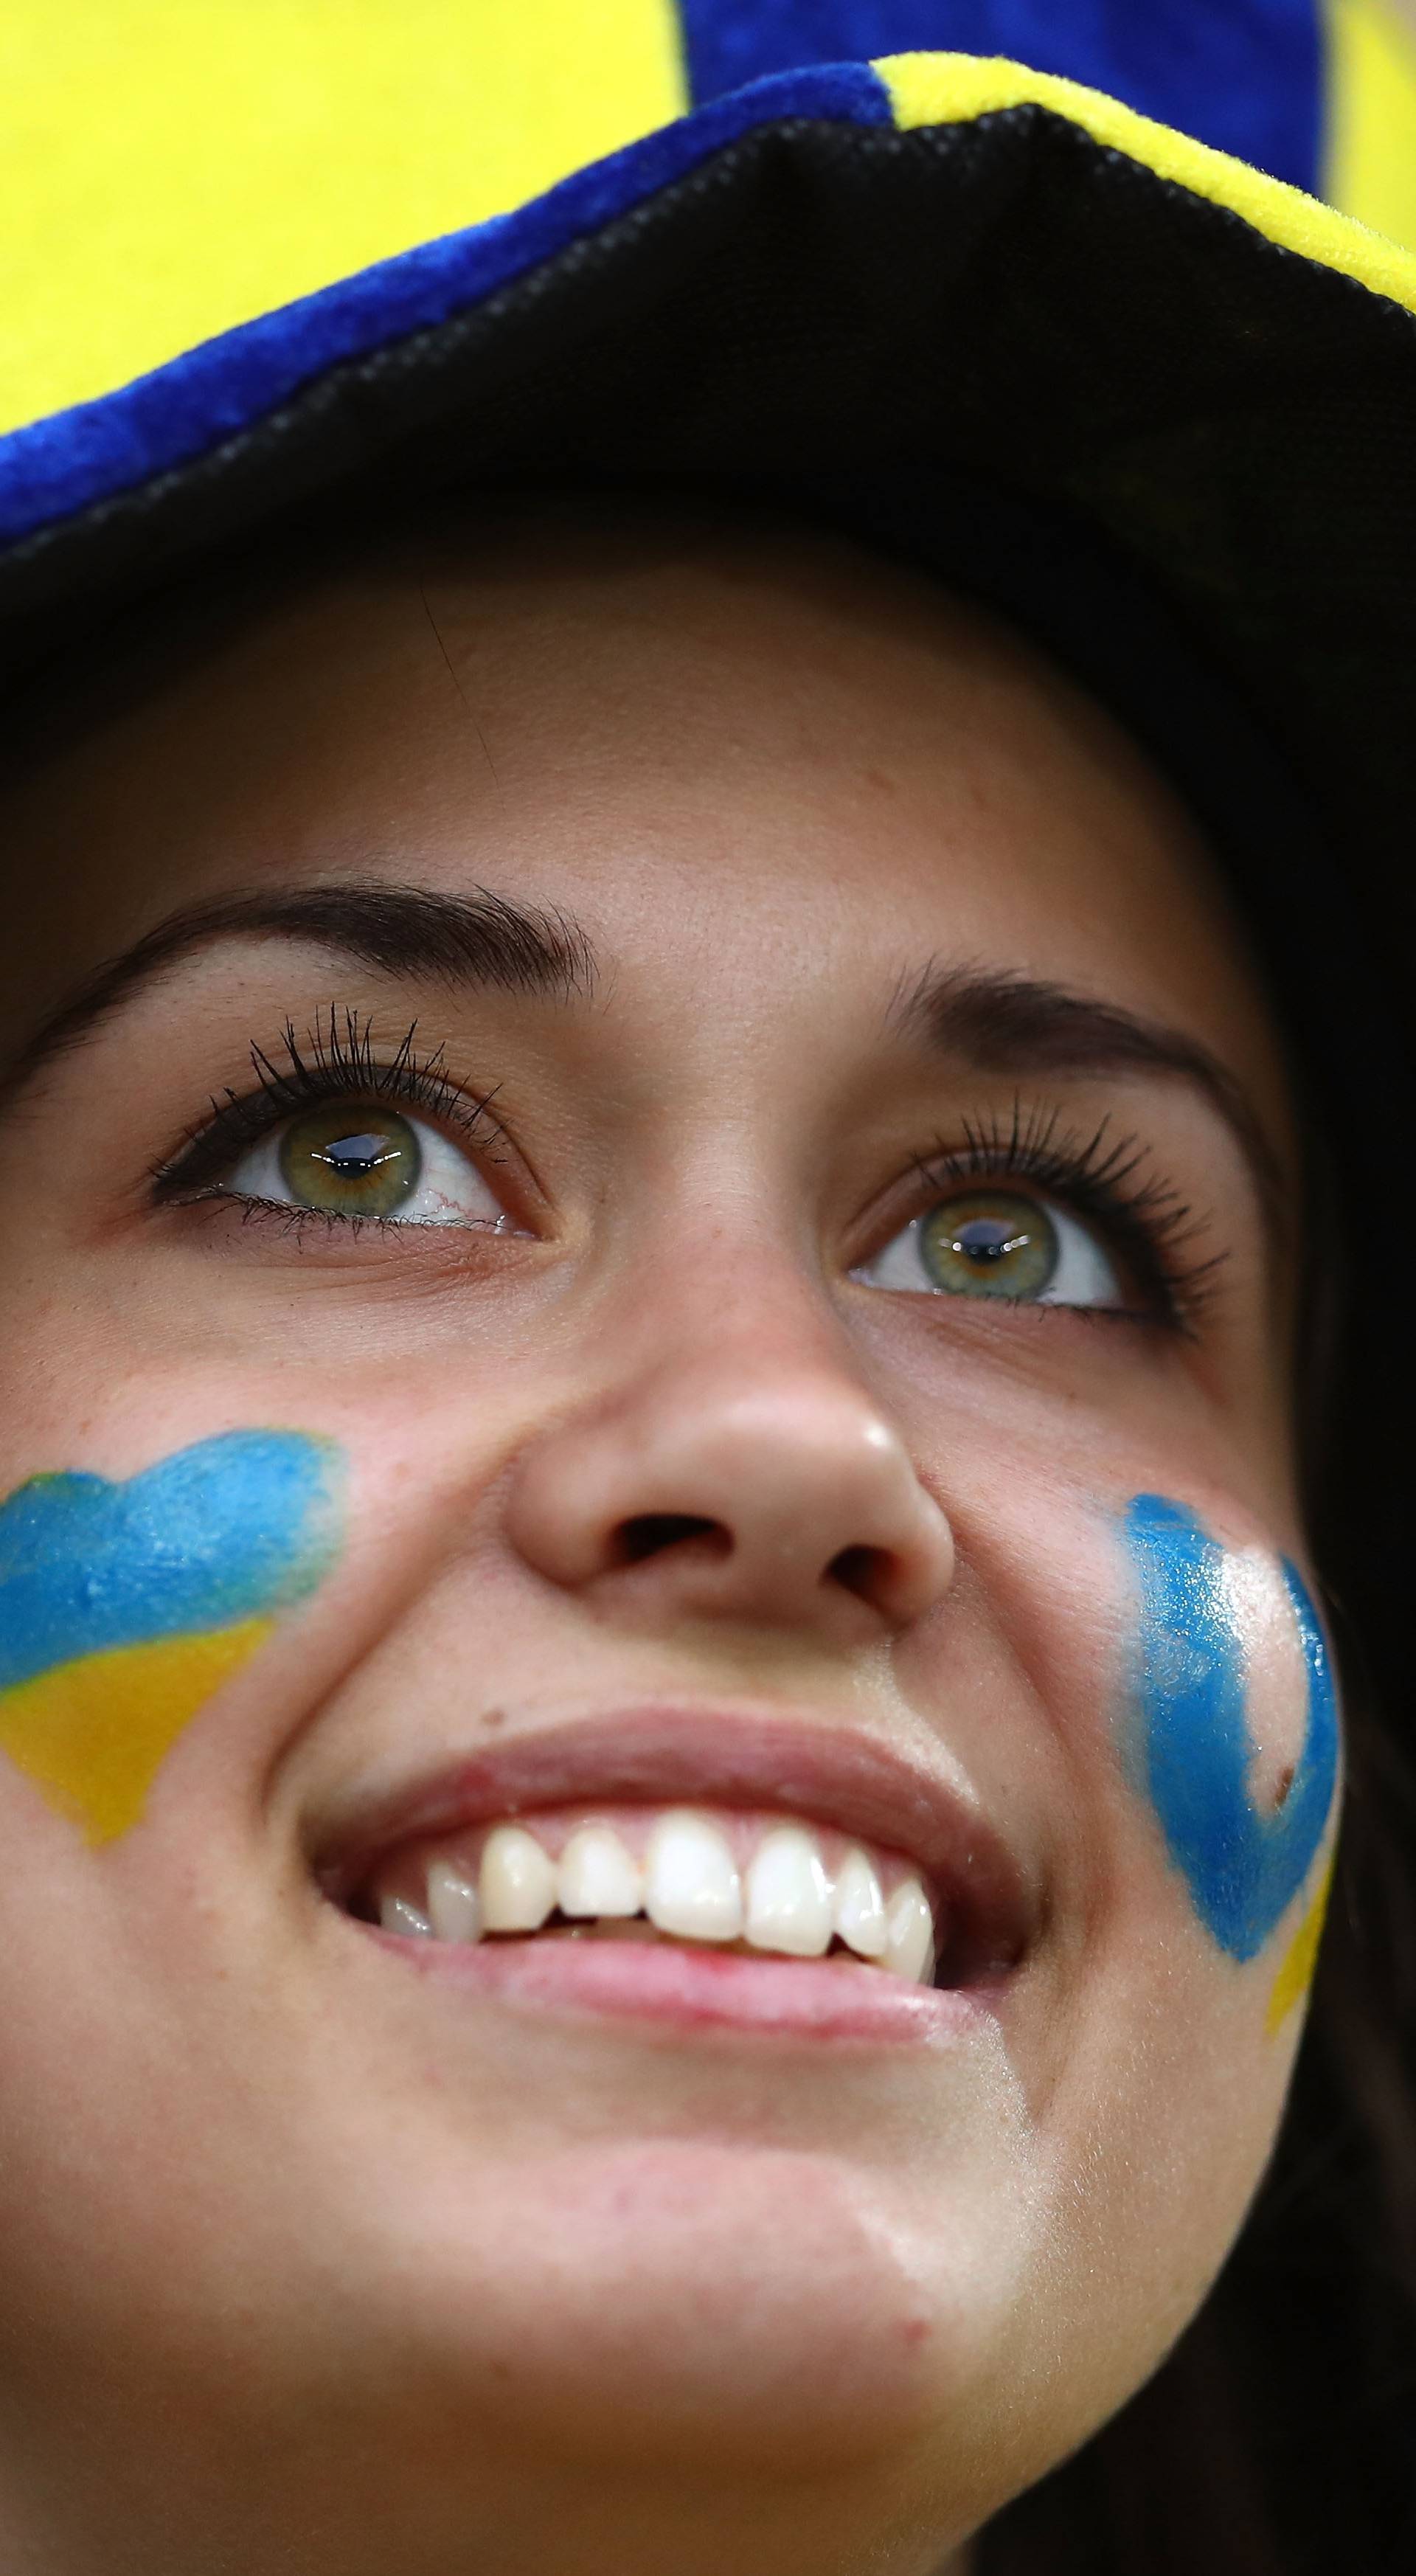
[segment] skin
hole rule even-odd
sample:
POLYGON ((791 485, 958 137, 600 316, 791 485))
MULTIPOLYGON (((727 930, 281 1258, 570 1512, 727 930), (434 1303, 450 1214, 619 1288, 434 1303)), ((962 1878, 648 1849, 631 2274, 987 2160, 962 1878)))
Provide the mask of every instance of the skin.
POLYGON ((1201 1921, 1126 1750, 1140 1604, 1121 1519, 1136 1493, 1176 1497, 1235 1557, 1259 1796, 1302 1734, 1303 1666, 1276 1591, 1280 1554, 1306 1571, 1290 1425, 1293 1149, 1279 1048, 1211 867, 1174 798, 1104 716, 985 618, 841 543, 786 530, 543 509, 440 529, 218 624, 9 787, 5 1030, 14 1044, 85 975, 181 903, 359 875, 575 913, 601 961, 588 997, 469 996, 255 937, 180 963, 14 1096, 0 1125, 1 1493, 54 1468, 120 1478, 235 1426, 288 1425, 337 1446, 347 1479, 339 1561, 177 1738, 133 1827, 96 1849, 16 1765, 0 1760, 0 2160, 7 2224, 0 2348, 0 2556, 20 2576, 140 2569, 591 2576, 749 2564, 763 2576, 925 2575, 1111 2413, 1154 2368, 1213 2280, 1271 2150, 1303 2015, 1265 2027, 1276 1975, 1318 1871, 1252 1960, 1228 1956, 1201 1921), (1038 1933, 999 2010, 964 2048, 848 2049, 479 2004, 416 1977, 322 1900, 307 1861, 340 1801, 391 1761, 436 1760, 648 1697, 795 1714, 946 1758, 1021 1852, 1042 1900, 1038 1933), (496 1108, 508 1230, 299 1237, 228 1202, 154 1208, 148 1176, 289 1019, 302 1031, 331 1005, 368 1014, 391 1053, 408 1024, 496 1108), (911 1161, 1019 1101, 1087 1134, 1108 1113, 1195 1210, 1194 1257, 1225 1256, 1193 1328, 886 1289, 853 1275, 909 1221, 911 1161), (1286 1177, 1273 1240, 1233 1136, 1190 1085, 1139 1071, 1003 1075, 928 1054, 886 1023, 891 999, 931 959, 1047 976, 1182 1031, 1228 1068, 1286 1177), (616 1560, 613 1531, 669 1494, 732 1541, 616 1560), (887 1547, 905 1591, 832 1580, 841 1550, 887 1547))

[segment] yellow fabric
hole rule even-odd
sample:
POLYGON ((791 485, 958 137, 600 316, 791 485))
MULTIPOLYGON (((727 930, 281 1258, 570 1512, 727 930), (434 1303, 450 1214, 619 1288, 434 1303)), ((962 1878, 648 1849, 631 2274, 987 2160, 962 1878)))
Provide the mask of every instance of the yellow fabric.
POLYGON ((274 1623, 268 1618, 255 1618, 223 1630, 110 1649, 51 1670, 0 1695, 0 1748, 38 1787, 51 1805, 80 1825, 93 1846, 114 1839, 139 1819, 159 1764, 191 1719, 264 1640, 274 1623))
POLYGON ((522 202, 578 167, 681 113, 688 103, 674 0, 459 0, 4 0, 0 10, 0 239, 4 243, 0 338, 0 431, 111 389, 208 337, 398 251, 522 202))
POLYGON ((1328 116, 1325 143, 1325 193, 1342 211, 1416 249, 1416 37, 1383 0, 1327 0, 1328 116))
POLYGON ((1098 91, 1000 59, 938 54, 909 54, 884 59, 874 66, 888 89, 900 129, 966 121, 1029 101, 1051 109, 1109 145, 1196 194, 1233 210, 1270 240, 1338 271, 1416 311, 1416 253, 1373 234, 1344 214, 1220 152, 1142 116, 1098 91))
POLYGON ((1321 1935, 1332 1884, 1334 1861, 1330 1858, 1312 1902, 1300 1922, 1277 1973, 1266 2013, 1266 2028, 1270 2036, 1276 2033, 1292 2008, 1306 1995, 1315 1971, 1321 1935))

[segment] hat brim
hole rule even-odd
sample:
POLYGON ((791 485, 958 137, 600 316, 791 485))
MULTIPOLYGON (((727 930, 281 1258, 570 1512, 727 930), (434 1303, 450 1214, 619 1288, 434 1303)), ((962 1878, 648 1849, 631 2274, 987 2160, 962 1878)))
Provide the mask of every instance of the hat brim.
MULTIPOLYGON (((360 505, 514 478, 737 478, 783 491, 870 490, 918 499, 923 552, 931 493, 989 486, 1124 564, 1269 742, 1326 844, 1325 875, 1303 862, 1300 1018, 1331 977, 1323 1044, 1329 1066, 1360 1033, 1386 1028, 1411 1057, 1403 1023, 1412 895, 1408 842, 1416 781, 1416 259, 1298 193, 1083 90, 1009 65, 944 56, 789 75, 719 102, 568 181, 516 214, 427 245, 212 341, 134 384, 0 442, 0 672, 12 680, 117 606, 328 495, 360 505)), ((1284 911, 1285 823, 1275 810, 1262 858, 1268 923, 1284 911)), ((1013 592, 1027 585, 1026 517, 1010 535, 1013 592)))
POLYGON ((1410 697, 1416 642, 1416 258, 1288 188, 1072 84, 970 57, 926 56, 768 80, 646 139, 511 216, 426 246, 229 333, 122 390, 0 441, 0 671, 31 663, 91 605, 108 605, 324 489, 470 484, 514 474, 759 475, 779 480, 981 473, 1098 530, 1172 605, 1306 778, 1336 842, 1399 860, 1416 779, 1410 697))

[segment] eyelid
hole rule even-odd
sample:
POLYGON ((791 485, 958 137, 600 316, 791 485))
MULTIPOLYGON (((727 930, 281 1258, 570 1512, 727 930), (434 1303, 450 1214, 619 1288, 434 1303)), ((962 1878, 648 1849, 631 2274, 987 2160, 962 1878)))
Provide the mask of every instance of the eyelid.
POLYGON ((544 1203, 544 1191, 491 1108, 499 1086, 483 1094, 460 1083, 447 1071, 441 1046, 420 1057, 415 1048, 416 1021, 388 1056, 375 1054, 372 1024, 332 1006, 301 1042, 287 1020, 280 1042, 290 1065, 286 1071, 255 1041, 248 1050, 255 1082, 245 1091, 210 1100, 208 1114, 150 1168, 150 1188, 158 1204, 175 1204, 213 1193, 223 1171, 287 1120, 326 1102, 347 1099, 418 1113, 457 1144, 477 1167, 495 1169, 497 1193, 528 1203, 544 1203))
POLYGON ((1095 1229, 1102 1244, 1139 1293, 1136 1306, 1074 1310, 1148 1321, 1193 1340, 1216 1292, 1216 1275, 1229 1256, 1225 1247, 1193 1263, 1182 1257, 1188 1245, 1214 1232, 1213 1226, 1156 1167, 1152 1148, 1135 1134, 1117 1129, 1109 1111, 1089 1131, 1066 1127, 1060 1105, 1028 1104, 1016 1095, 1006 1116, 996 1110, 960 1122, 956 1144, 941 1137, 886 1189, 860 1228, 862 1246, 847 1265, 853 1275, 882 1252, 913 1220, 957 1193, 990 1183, 1024 1189, 1095 1229))
MULTIPOLYGON (((203 1194, 215 1187, 223 1173, 241 1157, 303 1112, 299 1107, 280 1107, 272 1102, 262 1115, 260 1094, 233 1097, 228 1104, 217 1104, 214 1114, 172 1155, 165 1157, 152 1171, 153 1194, 164 1204, 203 1194)), ((472 1151, 467 1132, 451 1138, 476 1166, 489 1162, 500 1169, 502 1158, 472 1151)), ((382 1095, 383 1104, 408 1114, 398 1093, 389 1091, 382 1095)), ((352 1108, 360 1105, 362 1095, 331 1090, 325 1097, 334 1100, 347 1096, 352 1108)), ((375 1096, 365 1093, 361 1101, 373 1107, 375 1096)))
POLYGON ((1033 1188, 1006 1182, 1000 1185, 983 1182, 945 1196, 910 1219, 854 1276, 867 1286, 889 1292, 1014 1308, 1043 1308, 1130 1321, 1147 1321, 1146 1310, 1135 1302, 1126 1268, 1099 1228, 1033 1188), (1050 1274, 1031 1291, 1000 1284, 986 1290, 977 1279, 971 1287, 951 1286, 932 1274, 924 1237, 932 1214, 953 1204, 1001 1207, 1010 1199, 1044 1218, 1051 1232, 1055 1256, 1050 1274))

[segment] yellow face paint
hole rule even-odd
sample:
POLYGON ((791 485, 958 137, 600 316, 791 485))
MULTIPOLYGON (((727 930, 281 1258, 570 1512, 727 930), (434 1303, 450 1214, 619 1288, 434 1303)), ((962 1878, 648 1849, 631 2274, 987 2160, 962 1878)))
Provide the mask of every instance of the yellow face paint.
POLYGON ((1314 1897, 1291 1940, 1276 1975, 1267 2010, 1265 2027, 1270 2037, 1278 2031, 1290 2010, 1307 1994, 1315 1972, 1322 1931, 1332 1884, 1335 1856, 1327 1864, 1314 1897))
POLYGON ((34 1478, 0 1505, 0 1749, 94 1845, 110 1841, 138 1820, 163 1757, 200 1709, 270 1635, 275 1611, 312 1591, 336 1553, 338 1460, 332 1445, 296 1432, 254 1431, 229 1433, 195 1445, 121 1483, 78 1472, 34 1478))
POLYGON ((115 1649, 66 1664, 8 1692, 0 1701, 0 1747, 43 1792, 51 1804, 81 1826, 89 1843, 99 1845, 126 1831, 142 1812, 153 1777, 165 1754, 204 1703, 239 1669, 270 1632, 272 1620, 256 1619, 222 1631, 115 1649))

